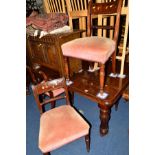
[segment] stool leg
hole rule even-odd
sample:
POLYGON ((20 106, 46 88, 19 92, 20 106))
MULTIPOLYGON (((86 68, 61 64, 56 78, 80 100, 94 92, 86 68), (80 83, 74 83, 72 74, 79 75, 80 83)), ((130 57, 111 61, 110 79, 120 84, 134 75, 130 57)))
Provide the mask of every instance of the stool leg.
POLYGON ((89 134, 85 136, 86 148, 88 153, 90 150, 90 135, 89 134))

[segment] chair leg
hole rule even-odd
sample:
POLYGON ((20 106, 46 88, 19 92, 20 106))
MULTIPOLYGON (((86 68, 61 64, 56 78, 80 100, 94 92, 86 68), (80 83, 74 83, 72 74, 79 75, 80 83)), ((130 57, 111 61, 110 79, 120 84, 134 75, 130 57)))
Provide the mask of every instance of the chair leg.
POLYGON ((116 71, 116 50, 112 55, 112 71, 115 75, 116 71))
MULTIPOLYGON (((52 101, 51 104, 51 109, 55 108, 56 102, 57 101, 52 101)), ((53 93, 51 91, 50 93, 50 97, 52 98, 53 97, 53 93)))
POLYGON ((51 109, 55 108, 56 103, 57 102, 53 101, 51 103, 51 109))
POLYGON ((105 67, 104 64, 100 64, 100 94, 103 94, 103 90, 104 84, 105 80, 104 82, 105 78, 104 80, 105 74, 105 70, 104 72, 105 67))
POLYGON ((119 110, 118 109, 118 106, 119 102, 117 101, 115 104, 115 111, 119 110))
POLYGON ((85 136, 85 140, 87 152, 91 151, 90 150, 90 135, 89 134, 85 136))
POLYGON ((65 70, 66 78, 66 80, 70 81, 69 80, 69 71, 68 62, 68 58, 66 57, 64 57, 65 70))
POLYGON ((46 152, 48 153, 43 153, 43 155, 51 155, 50 152, 46 152))
POLYGON ((74 105, 74 92, 69 91, 69 98, 71 105, 74 105))

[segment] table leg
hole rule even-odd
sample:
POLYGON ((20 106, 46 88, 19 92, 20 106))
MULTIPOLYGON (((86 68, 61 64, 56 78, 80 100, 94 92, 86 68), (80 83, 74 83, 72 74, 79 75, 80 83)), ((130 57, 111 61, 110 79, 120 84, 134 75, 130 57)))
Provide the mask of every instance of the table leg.
POLYGON ((111 108, 110 107, 98 105, 100 109, 100 122, 101 120, 100 129, 100 135, 103 136, 107 134, 109 129, 109 123, 111 111, 111 108))

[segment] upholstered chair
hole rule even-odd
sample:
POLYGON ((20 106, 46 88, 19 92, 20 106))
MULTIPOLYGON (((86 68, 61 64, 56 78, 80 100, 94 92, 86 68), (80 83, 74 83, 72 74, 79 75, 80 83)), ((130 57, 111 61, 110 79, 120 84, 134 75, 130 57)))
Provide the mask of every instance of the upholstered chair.
POLYGON ((43 154, 44 155, 49 155, 52 150, 58 149, 58 148, 75 140, 84 136, 85 138, 87 150, 88 152, 90 147, 89 132, 90 126, 76 110, 75 108, 70 105, 67 88, 66 86, 66 82, 64 78, 60 78, 54 80, 48 81, 44 81, 36 85, 32 86, 32 88, 36 102, 40 105, 44 105, 50 103, 48 102, 59 100, 65 98, 66 102, 66 105, 59 106, 49 110, 41 114, 40 121, 39 142, 39 148, 43 154), (47 98, 40 102, 39 97, 40 94, 43 94, 52 91, 52 92, 57 90, 61 88, 65 89, 64 94, 59 95, 59 96, 47 98))

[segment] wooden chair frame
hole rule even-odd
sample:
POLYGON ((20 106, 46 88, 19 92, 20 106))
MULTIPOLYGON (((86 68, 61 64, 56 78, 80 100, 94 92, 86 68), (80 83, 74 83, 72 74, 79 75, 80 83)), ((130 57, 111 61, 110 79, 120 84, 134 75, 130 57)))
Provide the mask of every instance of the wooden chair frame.
MULTIPOLYGON (((66 81, 64 77, 57 79, 57 81, 53 80, 49 81, 44 81, 36 85, 33 85, 32 88, 35 99, 35 102, 36 100, 38 106, 39 106, 41 116, 45 111, 42 111, 42 106, 43 106, 49 103, 54 102, 57 100, 59 100, 65 98, 66 100, 66 104, 71 106, 69 98, 68 89, 66 85, 66 81), (40 100, 39 96, 48 92, 51 92, 55 90, 59 89, 62 88, 66 91, 63 92, 65 93, 58 96, 54 97, 49 96, 51 97, 43 100, 40 100)), ((90 148, 90 136, 89 134, 85 136, 85 140, 86 146, 87 151, 89 152, 90 148)), ((50 152, 46 152, 48 153, 43 153, 43 155, 50 155, 50 152)))

